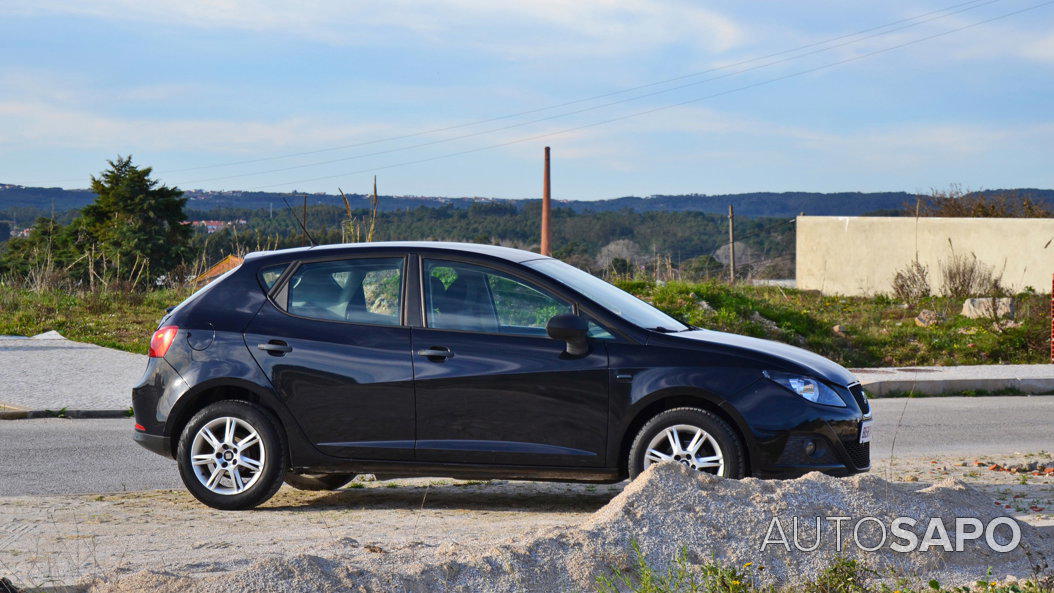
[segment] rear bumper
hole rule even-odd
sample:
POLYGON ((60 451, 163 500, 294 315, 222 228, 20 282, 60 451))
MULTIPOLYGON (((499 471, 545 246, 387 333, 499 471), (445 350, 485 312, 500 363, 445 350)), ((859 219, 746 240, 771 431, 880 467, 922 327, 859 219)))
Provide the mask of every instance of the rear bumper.
POLYGON ((165 436, 149 434, 136 430, 133 434, 133 440, 143 447, 153 452, 172 459, 170 438, 165 436))
POLYGON ((164 358, 150 358, 143 376, 139 383, 132 388, 132 408, 135 421, 143 430, 134 430, 133 440, 148 450, 173 459, 171 438, 167 434, 167 415, 163 413, 167 401, 175 399, 185 388, 185 383, 171 365, 164 358))

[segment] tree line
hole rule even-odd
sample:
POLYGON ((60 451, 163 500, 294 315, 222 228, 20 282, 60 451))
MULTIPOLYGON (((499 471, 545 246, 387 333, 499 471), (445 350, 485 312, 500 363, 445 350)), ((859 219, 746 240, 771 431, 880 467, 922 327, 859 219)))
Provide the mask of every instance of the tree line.
MULTIPOLYGON (((109 161, 109 168, 90 181, 95 200, 81 209, 39 217, 27 236, 9 239, 0 252, 0 272, 8 279, 32 279, 36 284, 144 288, 168 282, 180 282, 227 255, 306 245, 312 240, 321 244, 361 240, 368 218, 376 240, 438 240, 497 244, 537 251, 540 231, 540 203, 479 202, 391 211, 356 208, 340 203, 325 204, 314 196, 310 205, 283 202, 282 208, 232 208, 190 209, 184 192, 153 180, 150 167, 137 167, 128 156, 109 161), (187 222, 201 219, 231 221, 226 227, 212 234, 187 222)), ((629 209, 581 214, 569 208, 555 207, 552 213, 554 255, 590 271, 627 276, 664 270, 670 275, 683 273, 696 277, 723 273, 716 254, 727 242, 726 217, 696 212, 637 212, 629 209)), ((786 219, 765 218, 740 220, 737 227, 758 263, 770 257, 789 265, 786 255, 793 252, 793 229, 786 219)))
MULTIPOLYGON (((51 285, 146 288, 166 283, 179 283, 229 254, 243 255, 251 251, 363 240, 363 228, 372 228, 373 240, 436 240, 496 244, 537 251, 540 231, 540 201, 477 201, 397 210, 355 207, 362 199, 341 203, 336 196, 312 196, 309 202, 283 200, 280 208, 254 206, 190 209, 184 192, 153 179, 151 168, 133 165, 131 157, 117 157, 98 177, 92 177, 90 191, 96 198, 83 208, 40 216, 26 236, 11 238, 0 249, 0 274, 6 279, 26 279, 51 285), (225 228, 212 233, 188 223, 200 219, 230 221, 225 228)), ((663 279, 725 276, 728 259, 727 217, 699 211, 642 211, 628 208, 590 212, 558 203, 551 213, 553 255, 588 271, 613 277, 647 276, 663 279)), ((792 277, 795 237, 792 217, 743 217, 736 219, 736 275, 792 277)), ((1049 208, 1029 195, 953 190, 935 192, 896 212, 901 215, 944 216, 1050 216, 1049 208)))

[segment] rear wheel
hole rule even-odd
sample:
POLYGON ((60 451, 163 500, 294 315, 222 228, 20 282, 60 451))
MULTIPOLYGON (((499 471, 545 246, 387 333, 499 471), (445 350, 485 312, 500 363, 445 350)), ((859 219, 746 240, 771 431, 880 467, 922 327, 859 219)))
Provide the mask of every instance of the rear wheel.
POLYGON ((745 450, 739 437, 727 422, 710 412, 697 408, 681 407, 659 413, 645 424, 635 438, 630 451, 628 462, 629 477, 633 479, 653 464, 665 461, 679 463, 693 470, 730 478, 742 478, 745 473, 745 450))
POLYGON ((269 413, 257 405, 243 401, 230 400, 211 404, 196 414, 185 427, 179 441, 177 456, 181 477, 188 490, 199 500, 209 506, 223 510, 238 510, 252 508, 270 499, 281 485, 287 463, 284 436, 269 413))
POLYGON ((299 490, 316 491, 334 490, 343 486, 352 480, 357 474, 298 474, 290 472, 285 475, 284 479, 285 483, 299 490))

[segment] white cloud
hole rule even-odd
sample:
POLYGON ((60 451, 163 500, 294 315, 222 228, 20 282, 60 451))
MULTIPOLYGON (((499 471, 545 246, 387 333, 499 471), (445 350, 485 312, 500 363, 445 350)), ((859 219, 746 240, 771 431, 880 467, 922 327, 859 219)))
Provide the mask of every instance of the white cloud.
POLYGON ((111 116, 77 109, 24 101, 0 101, 0 145, 16 146, 28 144, 38 147, 76 148, 128 152, 147 150, 198 150, 211 153, 257 153, 267 146, 267 152, 316 148, 345 142, 408 131, 384 124, 341 125, 311 118, 287 118, 275 121, 250 121, 195 119, 161 119, 111 116))
POLYGON ((1027 42, 1021 50, 1021 54, 1026 57, 1036 60, 1050 63, 1054 63, 1054 34, 1047 34, 1047 35, 1031 41, 1027 42))
POLYGON ((178 3, 156 0, 88 0, 73 2, 58 0, 36 0, 32 5, 0 7, 0 14, 18 15, 49 14, 83 16, 112 20, 144 21, 166 25, 243 30, 300 36, 331 44, 386 43, 411 43, 416 35, 434 43, 438 41, 527 55, 557 53, 571 48, 591 54, 622 54, 681 42, 708 51, 722 51, 743 41, 743 28, 727 16, 687 0, 535 0, 528 2, 494 2, 490 0, 389 0, 384 2, 352 3, 333 0, 272 0, 251 2, 244 0, 184 0, 178 3))
POLYGON ((879 127, 862 123, 855 126, 843 126, 836 130, 780 123, 700 106, 687 106, 592 129, 580 139, 573 154, 575 158, 617 158, 629 161, 636 159, 648 160, 656 143, 664 147, 661 158, 691 162, 726 151, 747 152, 756 155, 771 150, 811 160, 848 161, 891 167, 929 162, 953 162, 986 154, 1004 153, 1010 154, 1024 146, 1035 146, 1054 136, 1054 121, 1019 124, 988 124, 953 122, 895 123, 879 127), (669 148, 672 142, 677 142, 678 149, 669 148))

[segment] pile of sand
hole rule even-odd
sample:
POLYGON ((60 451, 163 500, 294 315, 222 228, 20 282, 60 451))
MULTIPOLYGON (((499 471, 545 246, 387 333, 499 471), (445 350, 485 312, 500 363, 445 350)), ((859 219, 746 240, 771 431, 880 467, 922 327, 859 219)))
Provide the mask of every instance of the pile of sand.
MULTIPOLYGON (((982 539, 965 541, 964 552, 946 551, 938 547, 926 551, 896 552, 889 546, 902 541, 888 538, 884 547, 869 553, 853 544, 853 526, 861 517, 875 517, 888 528, 896 517, 912 517, 920 522, 912 530, 923 540, 930 518, 941 518, 955 542, 955 517, 975 517, 985 523, 1003 514, 993 501, 962 483, 950 481, 917 490, 868 474, 840 480, 817 474, 790 481, 726 480, 692 472, 674 463, 654 466, 580 526, 522 535, 518 540, 478 554, 454 543, 422 562, 409 552, 375 554, 350 560, 304 555, 260 562, 246 570, 197 579, 155 571, 101 577, 90 584, 92 593, 147 591, 154 593, 195 593, 359 591, 512 591, 535 592, 594 590, 597 575, 610 574, 612 567, 629 568, 632 564, 631 544, 636 541, 652 565, 664 569, 683 548, 695 564, 712 559, 740 566, 748 562, 764 565, 760 580, 787 586, 813 577, 838 554, 835 524, 825 517, 850 517, 842 523, 841 553, 885 574, 924 580, 936 578, 944 585, 971 583, 991 570, 995 578, 1031 576, 1054 556, 1054 544, 1033 527, 1019 522, 1021 543, 1013 552, 992 552, 982 539), (761 551, 764 539, 779 537, 771 528, 775 516, 791 540, 793 517, 799 517, 799 543, 808 548, 816 540, 815 517, 821 517, 820 546, 812 553, 774 544, 761 551)), ((872 521, 860 530, 860 541, 869 547, 878 543, 878 528, 872 521)), ((1004 527, 996 532, 996 543, 1005 544, 1011 531, 1004 527)))

